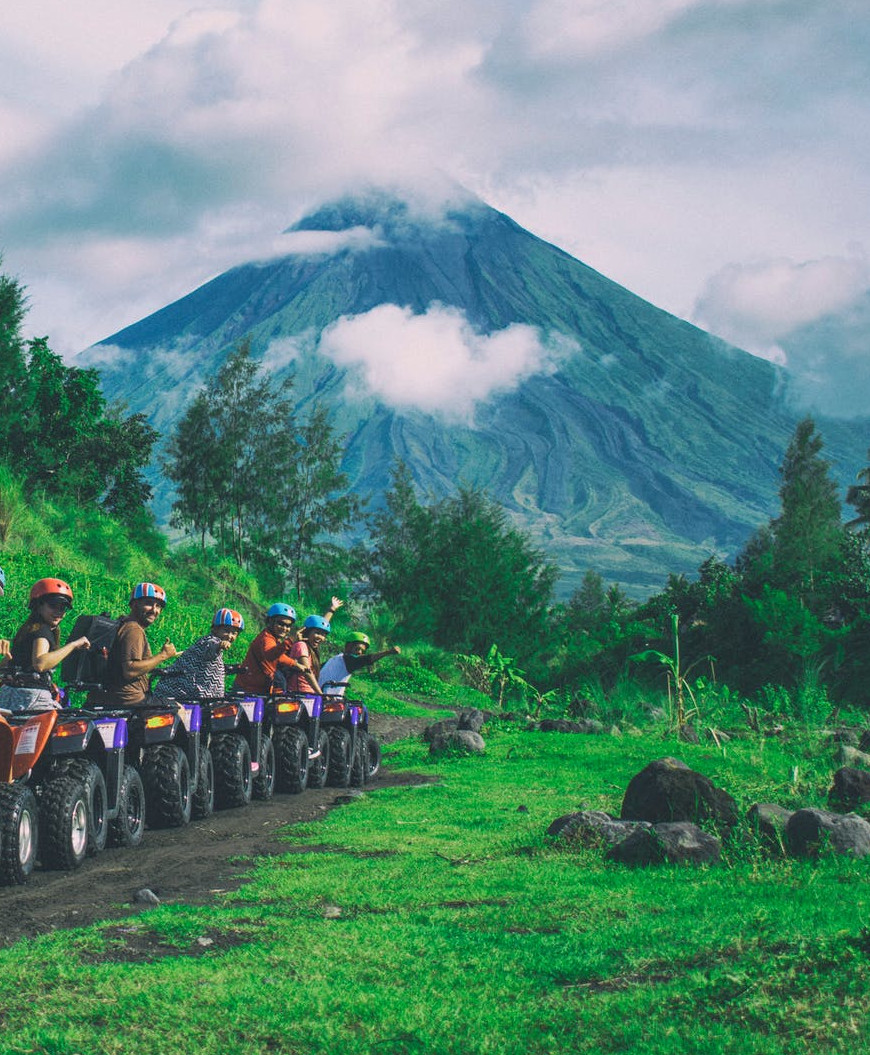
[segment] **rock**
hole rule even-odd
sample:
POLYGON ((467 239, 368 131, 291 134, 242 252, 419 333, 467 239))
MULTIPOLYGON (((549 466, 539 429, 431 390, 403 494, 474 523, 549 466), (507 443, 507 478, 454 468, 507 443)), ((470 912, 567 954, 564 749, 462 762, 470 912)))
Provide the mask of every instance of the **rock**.
POLYGON ((837 760, 845 766, 870 768, 870 754, 848 745, 841 743, 837 754, 837 760))
POLYGON ((718 862, 722 846, 718 839, 689 822, 657 823, 650 828, 638 828, 625 839, 612 847, 605 856, 606 860, 629 865, 647 865, 666 862, 677 864, 709 864, 718 862))
POLYGON ((865 730, 861 735, 860 740, 858 745, 861 750, 866 752, 870 752, 870 730, 865 730))
POLYGON ((547 835, 585 846, 612 846, 622 841, 639 827, 647 829, 652 826, 646 822, 619 820, 602 811, 585 810, 565 815, 552 822, 547 831, 547 835))
POLYGON ((154 891, 149 888, 140 888, 134 896, 134 902, 145 904, 158 905, 161 903, 160 899, 154 891))
POLYGON ((463 729, 455 729, 455 730, 436 735, 430 742, 430 755, 437 755, 451 753, 483 754, 485 750, 485 742, 479 733, 463 729))
POLYGON ((830 741, 834 743, 843 744, 854 747, 858 747, 860 742, 860 731, 850 728, 844 727, 826 731, 830 741))
POLYGON ((723 790, 715 787, 707 777, 692 770, 682 761, 668 757, 652 762, 632 778, 626 790, 620 815, 624 820, 644 820, 654 824, 687 821, 693 823, 711 821, 727 833, 738 821, 737 805, 733 797, 723 790))
POLYGON ((774 804, 766 803, 755 803, 749 810, 747 814, 747 822, 758 834, 761 840, 769 850, 778 855, 783 855, 785 851, 785 831, 787 823, 793 812, 774 804))
POLYGON ((699 743, 699 736, 697 731, 694 726, 687 723, 680 726, 678 733, 679 740, 689 743, 699 743))
POLYGON ((648 709, 648 715, 651 721, 656 722, 667 720, 667 714, 663 708, 657 706, 653 706, 648 709))
POLYGON ((610 727, 609 734, 610 736, 618 738, 622 738, 623 734, 619 726, 614 724, 610 727))
POLYGON ((458 729, 459 725, 458 719, 442 719, 425 727, 422 734, 423 740, 430 743, 435 737, 448 734, 458 729))
POLYGON ((474 708, 468 708, 460 711, 458 718, 458 728, 471 730, 476 733, 480 733, 487 717, 484 711, 474 708))
POLYGON ((798 857, 816 857, 825 849, 859 858, 870 855, 870 823, 853 813, 842 815, 819 809, 802 809, 795 812, 786 825, 786 841, 789 852, 798 857))
POLYGON ((600 734, 604 732, 603 723, 592 719, 581 719, 577 721, 571 721, 564 719, 545 719, 531 724, 530 729, 535 731, 594 734, 600 734))
POLYGON ((844 766, 837 770, 833 777, 833 784, 828 794, 828 802, 831 808, 837 812, 850 812, 857 806, 870 801, 870 772, 852 767, 844 766))

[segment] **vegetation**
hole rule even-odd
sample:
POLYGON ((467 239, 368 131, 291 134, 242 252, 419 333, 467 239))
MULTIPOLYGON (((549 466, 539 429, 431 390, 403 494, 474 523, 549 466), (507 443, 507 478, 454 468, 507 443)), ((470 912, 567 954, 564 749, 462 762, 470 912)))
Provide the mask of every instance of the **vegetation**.
POLYGON ((814 863, 767 858, 747 833, 728 844, 720 867, 627 869, 605 863, 600 849, 565 849, 544 836, 550 821, 583 805, 617 813, 627 780, 652 757, 675 754, 737 795, 743 808, 759 797, 793 805, 821 802, 829 768, 808 741, 754 738, 730 744, 725 752, 662 739, 661 729, 620 742, 611 737, 556 736, 491 726, 485 760, 430 760, 423 744, 409 741, 389 749, 389 766, 434 779, 435 783, 380 789, 314 823, 287 830, 287 853, 251 861, 249 879, 236 893, 217 894, 208 906, 163 905, 122 921, 42 936, 0 952, 0 996, 4 1025, 0 1051, 67 1053, 223 1053, 227 1051, 368 1055, 372 1052, 492 1055, 561 1052, 719 1052, 788 1055, 867 1051, 870 899, 864 862, 827 856, 814 863))

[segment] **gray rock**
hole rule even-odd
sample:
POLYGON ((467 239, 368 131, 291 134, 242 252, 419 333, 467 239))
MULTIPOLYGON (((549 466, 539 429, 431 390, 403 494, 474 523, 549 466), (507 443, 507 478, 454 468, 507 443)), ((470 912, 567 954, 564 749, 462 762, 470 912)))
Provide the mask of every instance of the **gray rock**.
POLYGON ((564 719, 545 719, 531 724, 530 729, 536 731, 572 733, 600 734, 605 730, 601 722, 591 719, 582 719, 575 721, 564 719))
POLYGON ((158 905, 161 903, 160 899, 154 891, 146 887, 138 890, 134 896, 134 902, 143 904, 158 905))
POLYGON ((458 728, 470 730, 479 734, 486 720, 486 713, 476 708, 468 708, 460 711, 458 718, 458 728))
POLYGON ((870 730, 865 730, 862 734, 858 745, 861 750, 866 752, 870 752, 870 730))
POLYGON ((425 727, 422 734, 423 740, 430 743, 435 737, 442 736, 451 733, 459 728, 459 723, 458 719, 442 719, 431 724, 425 727))
POLYGON ((699 736, 696 728, 692 725, 687 723, 680 726, 678 732, 678 737, 681 741, 689 743, 699 743, 699 736))
POLYGON ((552 822, 547 831, 547 835, 584 846, 612 846, 622 841, 638 828, 651 828, 647 822, 619 820, 602 811, 586 810, 565 815, 552 822))
POLYGON ((775 804, 765 803, 756 803, 749 810, 747 814, 747 822, 758 834, 761 840, 768 849, 778 855, 784 855, 786 843, 785 830, 793 811, 788 810, 775 804))
POLYGON ((827 731, 827 735, 831 742, 856 747, 860 747, 860 730, 845 727, 827 731))
POLYGON ((481 735, 471 730, 458 729, 437 735, 430 740, 430 756, 452 753, 481 754, 485 753, 485 742, 481 735))
POLYGON ((860 750, 847 744, 841 743, 837 755, 837 759, 842 765, 854 767, 862 767, 870 769, 870 754, 860 750))
POLYGON ((620 814, 622 819, 644 820, 654 824, 687 821, 693 823, 711 821, 727 833, 738 821, 737 803, 730 794, 718 788, 705 776, 692 770, 680 760, 667 757, 652 762, 632 778, 626 790, 620 814))
POLYGON ((870 802, 870 771, 844 766, 837 770, 833 777, 833 784, 828 794, 828 802, 831 809, 837 812, 850 812, 863 803, 870 802))
POLYGON ((689 822, 657 823, 651 828, 638 828, 625 839, 612 847, 605 856, 606 860, 629 865, 642 866, 666 862, 676 864, 712 864, 720 860, 721 844, 718 839, 689 822))
POLYGON ((860 858, 870 855, 870 823, 853 813, 842 815, 819 809, 802 809, 795 812, 786 825, 786 842, 790 853, 798 857, 817 857, 825 848, 838 853, 860 858))

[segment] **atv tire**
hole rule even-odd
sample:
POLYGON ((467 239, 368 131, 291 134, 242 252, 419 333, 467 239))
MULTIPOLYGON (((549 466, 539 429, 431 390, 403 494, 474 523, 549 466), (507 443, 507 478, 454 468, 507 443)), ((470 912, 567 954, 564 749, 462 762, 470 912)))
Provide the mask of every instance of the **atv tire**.
POLYGON ((351 766, 350 785, 354 787, 364 787, 368 778, 368 733, 358 728, 351 766))
POLYGON ((149 826, 155 828, 178 827, 188 824, 191 818, 192 798, 191 776, 187 756, 174 744, 158 744, 145 749, 141 770, 141 775, 146 797, 146 820, 149 826))
POLYGON ((307 786, 313 789, 321 789, 325 787, 329 768, 329 738, 326 732, 321 731, 319 735, 317 757, 309 759, 307 786))
POLYGON ((253 781, 253 795, 258 799, 266 801, 270 800, 274 794, 276 778, 276 758, 275 747, 270 737, 264 734, 261 738, 259 757, 259 769, 253 781))
POLYGON ((295 727, 285 727, 276 730, 275 739, 277 788, 281 791, 296 794, 301 793, 307 787, 308 763, 308 741, 303 731, 295 727))
POLYGON ((88 855, 93 856, 105 849, 109 833, 108 804, 108 793, 102 772, 96 764, 84 758, 76 758, 65 761, 59 771, 61 775, 70 776, 81 781, 86 790, 88 806, 88 855))
POLYGON ((342 727, 328 729, 329 749, 329 761, 326 785, 334 787, 347 788, 350 782, 352 757, 352 738, 350 732, 342 727))
POLYGON ((215 774, 213 757, 209 748, 201 748, 198 779, 193 795, 192 808, 192 817, 200 820, 211 816, 214 811, 215 801, 215 774))
POLYGON ((24 784, 14 784, 0 788, 0 883, 10 885, 24 883, 33 869, 36 857, 39 831, 37 802, 32 790, 24 784))
POLYGON ((116 818, 110 822, 110 840, 113 845, 128 848, 137 848, 142 842, 144 837, 146 814, 146 798, 144 786, 138 771, 131 766, 125 765, 118 796, 118 813, 116 818))
POLYGON ((88 850, 88 798, 86 790, 81 781, 71 776, 62 776, 50 782, 43 792, 40 815, 40 858, 44 867, 48 869, 71 870, 78 868, 84 861, 88 850))
POLYGON ((380 742, 377 737, 370 733, 366 733, 366 737, 368 752, 368 767, 367 782, 372 781, 378 773, 381 765, 382 755, 380 742))
POLYGON ((240 807, 246 805, 251 801, 253 786, 250 746, 246 740, 234 734, 225 734, 215 738, 211 744, 215 774, 215 806, 219 809, 240 807))

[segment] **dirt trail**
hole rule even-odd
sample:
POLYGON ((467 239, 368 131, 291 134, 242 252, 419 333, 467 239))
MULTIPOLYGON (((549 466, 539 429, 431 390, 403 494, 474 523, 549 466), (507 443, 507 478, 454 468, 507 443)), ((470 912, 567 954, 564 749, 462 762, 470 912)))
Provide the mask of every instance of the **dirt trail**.
MULTIPOLYGON (((88 860, 74 873, 35 870, 24 886, 0 887, 0 947, 56 929, 82 926, 97 920, 124 918, 149 906, 133 901, 138 890, 149 887, 164 903, 207 904, 216 893, 238 888, 252 857, 288 852, 285 829, 288 825, 319 819, 330 809, 353 800, 354 790, 328 788, 295 795, 278 795, 270 802, 253 801, 249 807, 219 812, 182 830, 147 830, 143 845, 134 850, 111 848, 88 860)), ((372 715, 369 727, 385 744, 419 734, 429 720, 372 715)), ((422 783, 427 777, 392 773, 385 766, 367 789, 422 783)))

